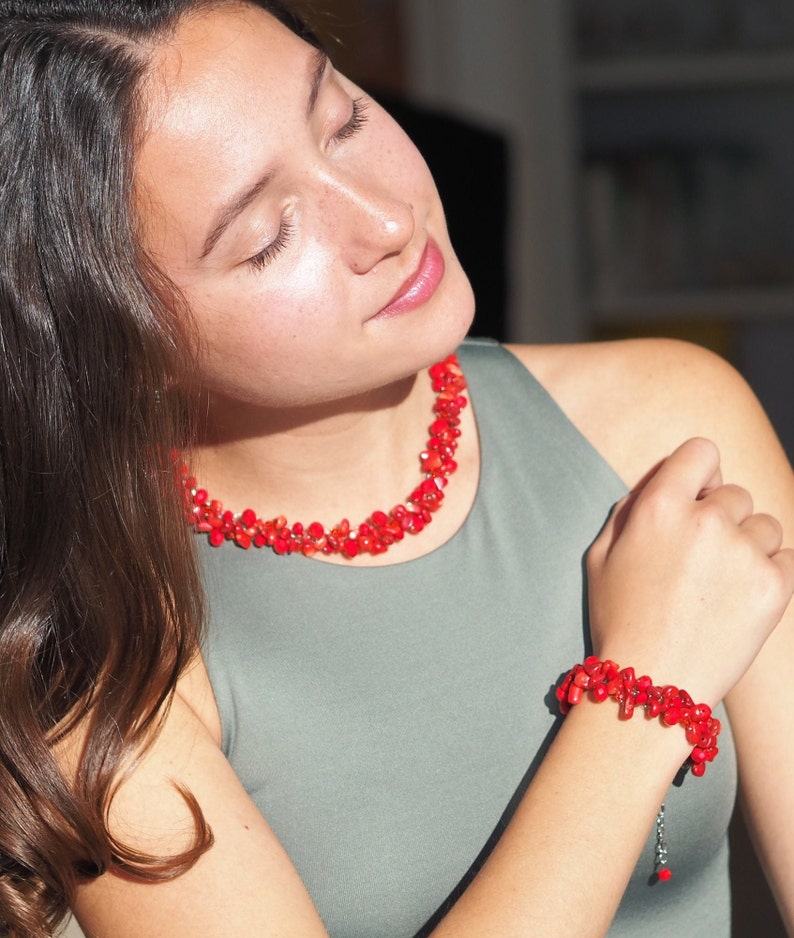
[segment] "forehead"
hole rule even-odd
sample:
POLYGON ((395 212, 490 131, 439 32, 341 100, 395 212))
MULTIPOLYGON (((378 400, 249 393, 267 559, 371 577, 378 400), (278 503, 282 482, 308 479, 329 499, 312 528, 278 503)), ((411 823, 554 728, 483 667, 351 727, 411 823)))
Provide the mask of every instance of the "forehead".
POLYGON ((244 104, 255 97, 260 107, 269 100, 279 101, 297 74, 304 72, 302 61, 314 51, 279 21, 258 7, 233 4, 186 17, 170 41, 155 50, 145 89, 145 116, 144 138, 174 130, 182 134, 204 130, 213 110, 224 112, 227 118, 231 117, 230 103, 244 104))
POLYGON ((290 140, 295 122, 304 118, 307 76, 317 52, 262 8, 237 4, 218 7, 186 18, 170 41, 155 50, 145 87, 143 126, 136 161, 136 188, 142 203, 144 220, 150 232, 155 215, 166 215, 172 228, 193 220, 198 206, 216 202, 239 185, 240 176, 252 173, 252 162, 278 159, 279 141, 290 140))

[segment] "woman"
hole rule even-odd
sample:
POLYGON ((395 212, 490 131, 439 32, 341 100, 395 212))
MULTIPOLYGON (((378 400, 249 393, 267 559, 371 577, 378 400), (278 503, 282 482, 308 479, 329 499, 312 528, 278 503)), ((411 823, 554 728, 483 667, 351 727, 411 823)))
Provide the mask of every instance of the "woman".
POLYGON ((788 711, 794 618, 784 611, 794 588, 794 555, 780 543, 794 522, 792 474, 756 402, 734 373, 705 353, 672 343, 505 350, 481 341, 459 347, 472 315, 472 296, 449 243, 436 190, 416 150, 380 108, 336 72, 299 22, 275 2, 0 2, 2 57, 2 513, 2 912, 12 935, 47 935, 69 902, 89 935, 363 935, 626 935, 651 922, 662 932, 728 935, 725 829, 733 806, 736 760, 747 813, 786 921, 794 929, 790 788, 794 772, 788 711), (682 687, 729 719, 706 775, 671 788, 699 730, 616 718, 615 702, 576 705, 562 722, 550 687, 589 651, 682 687), (588 553, 590 616, 583 616, 582 557, 588 553), (199 643, 203 590, 207 598, 207 636, 199 643), (410 491, 409 509, 388 508, 410 491))

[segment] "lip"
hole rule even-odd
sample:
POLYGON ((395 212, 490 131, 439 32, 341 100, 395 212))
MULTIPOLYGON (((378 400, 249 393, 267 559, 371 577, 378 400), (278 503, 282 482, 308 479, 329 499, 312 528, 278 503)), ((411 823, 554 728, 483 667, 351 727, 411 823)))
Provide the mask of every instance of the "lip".
POLYGON ((432 238, 428 238, 423 254, 415 271, 401 286, 392 300, 374 316, 373 320, 390 318, 412 310, 426 303, 436 291, 444 275, 445 265, 443 256, 438 246, 432 238))

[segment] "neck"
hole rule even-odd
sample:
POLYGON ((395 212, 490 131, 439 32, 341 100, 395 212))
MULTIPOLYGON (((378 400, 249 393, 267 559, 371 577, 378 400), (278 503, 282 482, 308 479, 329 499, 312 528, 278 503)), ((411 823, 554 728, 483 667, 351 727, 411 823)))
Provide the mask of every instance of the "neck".
POLYGON ((427 375, 420 375, 351 399, 302 408, 266 410, 211 396, 207 400, 207 421, 202 441, 190 458, 193 470, 201 484, 235 513, 251 506, 262 517, 286 516, 291 520, 317 520, 329 526, 347 516, 353 523, 366 517, 377 507, 388 509, 405 498, 420 475, 418 455, 427 440, 427 429, 432 419, 433 392, 427 375))

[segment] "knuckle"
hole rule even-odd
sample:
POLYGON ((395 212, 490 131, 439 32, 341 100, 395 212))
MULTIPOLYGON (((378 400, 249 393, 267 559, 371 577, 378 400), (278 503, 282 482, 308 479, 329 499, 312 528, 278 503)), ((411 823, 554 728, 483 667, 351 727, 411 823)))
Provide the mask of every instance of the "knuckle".
POLYGON ((731 485, 730 487, 731 493, 736 500, 748 515, 752 513, 754 505, 753 497, 747 488, 737 485, 731 485))
POLYGON ((652 522, 658 518, 670 517, 678 501, 673 491, 667 486, 658 486, 645 490, 636 503, 633 514, 644 522, 652 522))
POLYGON ((727 516, 724 507, 718 500, 712 499, 705 499, 699 503, 697 518, 698 527, 703 530, 709 532, 715 528, 724 526, 727 520, 727 516))
POLYGON ((767 528, 768 532, 773 535, 779 544, 782 543, 783 535, 783 528, 781 523, 775 516, 765 513, 761 513, 755 516, 758 520, 760 524, 767 528))

